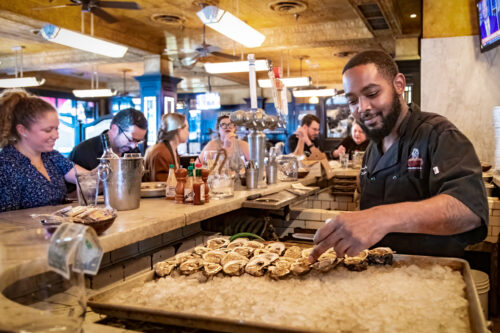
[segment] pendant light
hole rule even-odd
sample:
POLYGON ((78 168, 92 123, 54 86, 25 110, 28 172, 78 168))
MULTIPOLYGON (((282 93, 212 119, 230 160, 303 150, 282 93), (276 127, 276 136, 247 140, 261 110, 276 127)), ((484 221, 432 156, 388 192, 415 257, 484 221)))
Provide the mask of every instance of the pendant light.
POLYGON ((45 83, 45 79, 39 79, 35 77, 23 77, 23 52, 24 46, 16 46, 12 48, 15 54, 15 78, 0 79, 0 88, 15 88, 34 87, 42 85, 45 83))

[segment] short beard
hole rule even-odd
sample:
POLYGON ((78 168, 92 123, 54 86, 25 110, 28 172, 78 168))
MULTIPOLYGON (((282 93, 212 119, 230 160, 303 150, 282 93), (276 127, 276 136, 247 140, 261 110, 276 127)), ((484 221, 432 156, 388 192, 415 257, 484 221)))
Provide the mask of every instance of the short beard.
POLYGON ((398 95, 394 91, 391 108, 391 112, 386 116, 382 116, 382 127, 379 129, 370 129, 361 122, 357 122, 362 128, 369 139, 379 144, 384 138, 390 134, 397 122, 402 110, 401 104, 398 95))

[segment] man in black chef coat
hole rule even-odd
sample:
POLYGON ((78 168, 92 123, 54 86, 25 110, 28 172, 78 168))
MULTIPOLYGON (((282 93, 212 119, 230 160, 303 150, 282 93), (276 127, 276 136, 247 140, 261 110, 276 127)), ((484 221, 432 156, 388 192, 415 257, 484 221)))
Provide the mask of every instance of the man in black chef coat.
POLYGON ((365 51, 353 57, 345 66, 343 72, 343 84, 350 110, 371 141, 365 153, 360 174, 360 211, 342 214, 333 219, 327 220, 325 225, 317 231, 314 240, 316 244, 309 261, 314 261, 323 252, 333 246, 340 257, 346 254, 354 256, 364 249, 379 246, 388 246, 400 253, 445 256, 462 256, 466 245, 480 242, 487 235, 488 205, 483 183, 480 163, 471 143, 455 126, 442 116, 432 113, 422 112, 416 104, 406 105, 402 96, 406 83, 404 75, 398 72, 397 66, 390 56, 380 51, 365 51))

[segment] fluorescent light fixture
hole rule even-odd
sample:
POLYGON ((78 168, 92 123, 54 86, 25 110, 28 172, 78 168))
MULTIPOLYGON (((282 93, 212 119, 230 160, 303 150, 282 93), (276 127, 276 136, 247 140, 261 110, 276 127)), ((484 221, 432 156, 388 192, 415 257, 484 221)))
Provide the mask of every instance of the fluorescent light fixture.
MULTIPOLYGON (((245 72, 249 72, 249 61, 236 61, 232 62, 211 63, 207 62, 204 65, 206 72, 211 73, 228 73, 245 72)), ((255 71, 267 71, 268 69, 267 60, 255 60, 255 71)))
POLYGON ((45 83, 45 79, 41 79, 39 80, 35 77, 22 77, 18 78, 0 79, 0 88, 13 88, 28 87, 32 87, 39 86, 45 83))
MULTIPOLYGON (((308 86, 310 85, 310 78, 308 77, 296 77, 294 78, 280 78, 281 82, 287 87, 291 87, 308 86)), ((259 83, 259 87, 264 88, 271 88, 271 81, 268 79, 259 79, 258 82, 259 83)))
POLYGON ((97 38, 58 27, 51 24, 47 24, 42 28, 41 33, 43 37, 49 41, 67 46, 85 51, 116 58, 120 58, 124 56, 128 49, 127 47, 114 43, 102 40, 97 38))
POLYGON ((336 89, 312 89, 308 90, 297 90, 293 91, 294 98, 295 97, 302 97, 323 96, 332 96, 336 94, 336 89))
POLYGON ((116 95, 117 91, 116 90, 108 89, 87 89, 85 90, 74 90, 72 91, 75 96, 81 98, 106 97, 110 97, 116 95))
POLYGON ((215 6, 206 6, 196 14, 204 24, 231 39, 249 48, 260 46, 265 39, 265 36, 227 11, 222 10, 215 6))

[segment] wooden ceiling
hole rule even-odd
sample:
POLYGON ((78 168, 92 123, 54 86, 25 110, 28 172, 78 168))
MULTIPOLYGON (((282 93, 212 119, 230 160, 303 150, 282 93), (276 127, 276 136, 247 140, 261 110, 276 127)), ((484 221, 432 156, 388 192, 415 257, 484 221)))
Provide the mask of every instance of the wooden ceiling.
MULTIPOLYGON (((398 40, 413 40, 418 46, 418 38, 421 33, 421 0, 193 0, 136 0, 142 10, 105 9, 120 21, 110 25, 98 17, 94 18, 94 36, 124 44, 131 47, 123 59, 106 58, 47 42, 37 32, 44 24, 49 23, 79 32, 82 26, 82 14, 79 6, 39 10, 35 8, 56 6, 71 3, 70 0, 1 0, 0 5, 0 78, 14 73, 14 59, 12 46, 24 45, 24 67, 26 71, 45 73, 50 72, 53 79, 48 87, 64 90, 72 88, 67 78, 58 86, 57 77, 66 76, 78 78, 74 86, 81 86, 81 79, 88 79, 93 68, 97 67, 103 82, 121 84, 124 69, 130 69, 126 76, 142 75, 143 56, 160 54, 171 62, 172 75, 183 78, 182 90, 204 89, 207 81, 203 72, 202 61, 228 61, 215 57, 202 58, 193 69, 182 68, 180 61, 183 57, 193 54, 195 48, 201 44, 203 25, 195 13, 201 9, 200 2, 214 4, 238 17, 265 35, 266 39, 260 48, 247 48, 210 29, 206 28, 206 43, 220 47, 222 52, 245 58, 248 53, 255 53, 257 59, 271 59, 275 65, 282 67, 284 76, 310 76, 314 85, 332 87, 341 87, 341 69, 351 55, 363 49, 372 48, 383 49, 397 57, 400 50, 398 40), (416 14, 416 18, 410 18, 410 14, 416 14)), ((217 75, 212 82, 213 86, 247 84, 248 74, 217 75)), ((405 54, 405 59, 418 58, 418 49, 405 54)), ((90 20, 88 13, 84 17, 85 32, 89 34, 90 20)), ((258 77, 265 77, 266 73, 258 73, 258 77)))

